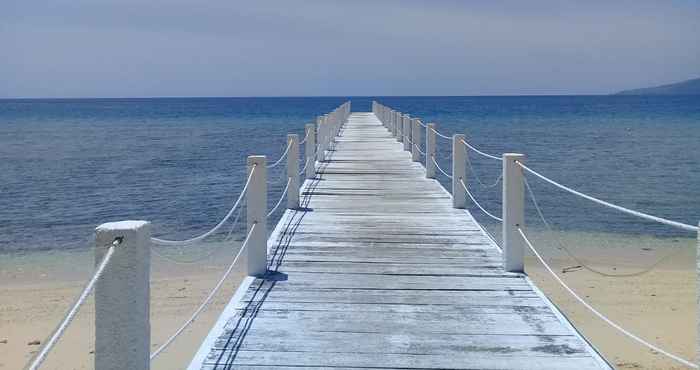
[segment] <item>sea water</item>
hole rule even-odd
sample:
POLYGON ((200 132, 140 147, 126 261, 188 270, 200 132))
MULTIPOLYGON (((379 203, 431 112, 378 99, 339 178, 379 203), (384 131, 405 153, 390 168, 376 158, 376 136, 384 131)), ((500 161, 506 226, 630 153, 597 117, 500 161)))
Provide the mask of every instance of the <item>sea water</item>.
MULTIPOLYGON (((372 99, 436 125, 447 136, 462 132, 475 147, 497 156, 504 152, 525 153, 528 166, 568 186, 623 206, 693 225, 700 221, 700 97, 586 96, 529 96, 525 97, 371 97, 110 99, 0 100, 0 253, 23 253, 27 251, 83 249, 90 247, 95 226, 107 221, 141 219, 152 221, 154 235, 174 239, 192 237, 209 229, 223 217, 238 196, 246 177, 246 155, 266 155, 271 164, 283 152, 288 132, 304 136, 303 126, 350 98, 353 111, 369 111, 372 99)), ((694 235, 599 207, 527 176, 545 217, 556 230, 593 234, 636 235, 691 239, 694 235)), ((500 215, 500 163, 469 152, 472 168, 467 175, 470 188, 487 209, 500 215)), ((285 184, 284 163, 268 172, 270 182, 269 209, 275 204, 285 184)), ((437 138, 439 157, 442 168, 450 168, 450 141, 437 138)), ((527 223, 544 228, 528 196, 527 223)), ((498 227, 470 204, 471 212, 492 230, 498 227)), ((448 186, 446 177, 439 180, 448 186)))

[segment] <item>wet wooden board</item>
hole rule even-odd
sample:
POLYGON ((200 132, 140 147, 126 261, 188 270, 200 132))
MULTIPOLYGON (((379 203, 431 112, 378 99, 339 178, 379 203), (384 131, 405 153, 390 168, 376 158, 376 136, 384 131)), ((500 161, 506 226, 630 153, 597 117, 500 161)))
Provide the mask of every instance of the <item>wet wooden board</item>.
POLYGON ((287 211, 277 234, 269 241, 271 280, 252 279, 221 318, 220 332, 208 342, 200 361, 191 363, 190 369, 300 369, 597 369, 609 367, 535 289, 523 275, 503 272, 501 254, 468 212, 452 208, 451 198, 435 180, 426 179, 422 164, 410 161, 410 156, 371 113, 353 113, 327 161, 317 165, 317 178, 306 183, 302 193, 303 210, 287 211))

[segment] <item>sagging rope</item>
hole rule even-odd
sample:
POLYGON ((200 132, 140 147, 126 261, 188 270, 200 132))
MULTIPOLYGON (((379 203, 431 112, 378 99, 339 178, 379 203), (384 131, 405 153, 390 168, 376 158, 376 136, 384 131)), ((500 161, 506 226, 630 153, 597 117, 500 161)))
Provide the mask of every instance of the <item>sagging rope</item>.
POLYGON ((291 146, 291 141, 288 141, 286 148, 278 160, 274 163, 265 167, 269 168, 273 168, 280 164, 286 156, 291 146))
POLYGON ((700 231, 698 227, 674 221, 637 211, 613 204, 586 194, 580 192, 559 183, 529 168, 519 161, 515 161, 522 169, 552 185, 573 194, 596 203, 637 217, 664 224, 688 231, 696 232, 700 231))
POLYGON ((475 152, 487 158, 493 159, 498 161, 502 161, 503 159, 499 157, 483 152, 479 150, 467 142, 466 140, 462 139, 461 142, 466 146, 475 152))
POLYGON ((181 265, 189 265, 201 262, 209 258, 221 249, 222 246, 227 245, 223 242, 226 242, 230 240, 233 233, 241 218, 243 208, 239 208, 232 222, 228 232, 222 243, 220 242, 218 246, 214 246, 209 252, 202 256, 197 257, 193 259, 187 260, 181 260, 160 252, 159 248, 155 247, 151 248, 152 253, 158 257, 169 262, 181 265))
POLYGON ((459 182, 465 191, 466 193, 477 207, 488 216, 497 221, 502 222, 502 218, 498 217, 494 215, 488 211, 483 207, 481 205, 474 197, 468 189, 463 180, 460 177, 459 182))
POLYGON ((105 269, 109 263, 114 253, 115 248, 122 242, 122 239, 115 239, 109 247, 98 266, 95 272, 84 288, 76 301, 55 330, 52 335, 38 354, 26 368, 30 370, 37 370, 46 358, 52 349, 57 343, 65 331, 72 321, 82 305, 94 288, 96 283, 102 275, 105 269))
POLYGON ((304 174, 306 169, 308 165, 312 160, 312 158, 310 157, 306 160, 305 164, 301 170, 298 174, 298 175, 302 175, 304 174))
POLYGON ((445 139, 451 140, 452 139, 448 136, 442 134, 435 129, 431 127, 428 128, 435 133, 438 136, 445 139))
POLYGON ((192 244, 197 242, 211 235, 224 225, 234 212, 244 197, 246 193, 256 168, 258 164, 254 164, 242 191, 232 207, 223 219, 218 224, 208 231, 196 237, 180 241, 163 239, 152 237, 151 240, 154 244, 158 245, 181 246, 192 244))
POLYGON ((306 132, 305 136, 302 141, 299 142, 299 146, 300 145, 304 144, 307 140, 309 136, 311 131, 310 130, 306 130, 306 132))
POLYGON ((519 233, 529 248, 546 269, 564 289, 568 291, 576 300, 589 310, 596 316, 620 332, 628 337, 652 350, 662 354, 688 367, 697 369, 698 366, 689 361, 662 349, 648 342, 623 328, 601 313, 585 301, 562 280, 545 261, 535 249, 530 241, 520 227, 516 227, 519 233))
POLYGON ((420 147, 419 146, 414 144, 415 147, 420 154, 424 156, 426 155, 426 153, 422 151, 420 147))
MULTIPOLYGON (((579 265, 590 272, 607 277, 631 277, 643 275, 653 270, 657 266, 672 256, 683 250, 679 248, 677 251, 668 253, 663 257, 644 269, 633 273, 613 274, 604 272, 589 266, 581 260, 565 246, 558 236, 555 239, 559 247, 563 250, 579 265)), ((555 233, 550 223, 546 220, 539 204, 536 199, 535 195, 526 178, 523 178, 527 190, 538 215, 547 230, 553 234, 555 233)))
POLYGON ((155 351, 150 354, 150 361, 154 359, 172 343, 189 325, 196 320, 196 319, 211 301, 216 293, 221 287, 226 279, 230 274, 239 258, 246 247, 251 235, 255 229, 257 223, 253 223, 245 239, 242 244, 240 249, 229 266, 220 279, 205 299, 184 324, 160 346, 155 351))
POLYGON ((498 185, 502 179, 503 175, 503 171, 500 171, 499 175, 496 179, 494 183, 487 185, 482 182, 477 172, 474 168, 469 157, 470 156, 466 156, 466 161, 471 173, 475 176, 474 177, 479 184, 484 188, 490 188, 494 187, 498 185))
POLYGON ((431 159, 434 164, 439 171, 440 172, 444 175, 450 179, 454 178, 453 177, 453 176, 445 172, 439 165, 435 160, 435 157, 433 156, 431 156, 431 159))
POLYGON ((288 178, 288 180, 284 189, 278 201, 274 207, 268 212, 266 217, 270 217, 278 208, 281 204, 283 200, 286 196, 291 182, 291 178, 288 178))

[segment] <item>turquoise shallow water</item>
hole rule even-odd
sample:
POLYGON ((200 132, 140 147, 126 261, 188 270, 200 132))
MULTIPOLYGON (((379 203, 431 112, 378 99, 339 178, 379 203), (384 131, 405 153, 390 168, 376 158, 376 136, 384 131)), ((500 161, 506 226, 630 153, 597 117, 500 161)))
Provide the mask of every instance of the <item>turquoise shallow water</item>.
MULTIPOLYGON (((0 251, 82 248, 89 246, 93 228, 104 221, 139 218, 153 221, 156 235, 182 239, 206 230, 225 214, 245 181, 245 157, 250 154, 264 154, 275 160, 282 152, 287 132, 303 135, 303 125, 342 103, 347 97, 322 98, 263 98, 0 100, 0 251)), ((697 157, 700 140, 700 97, 570 96, 545 96, 541 97, 407 97, 351 98, 354 111, 368 111, 372 98, 429 122, 436 122, 443 134, 466 133, 470 141, 481 149, 495 155, 508 150, 526 153, 531 167, 570 186, 619 204, 694 225, 700 218, 700 168, 697 157)), ((690 236, 667 227, 644 222, 582 201, 531 178, 530 182, 547 217, 558 229, 663 236, 690 236)), ((494 181, 500 170, 498 163, 472 155, 474 172, 485 185, 494 181)), ((490 188, 473 181, 469 183, 485 206, 497 212, 500 206, 499 186, 490 188)), ((284 183, 271 184, 270 207, 276 202, 284 183)), ((439 140, 441 156, 448 156, 449 143, 439 140)), ((282 176, 281 167, 270 174, 272 182, 282 176)), ((527 219, 536 221, 536 215, 530 206, 527 219)), ((449 168, 450 160, 443 157, 441 164, 449 168)))

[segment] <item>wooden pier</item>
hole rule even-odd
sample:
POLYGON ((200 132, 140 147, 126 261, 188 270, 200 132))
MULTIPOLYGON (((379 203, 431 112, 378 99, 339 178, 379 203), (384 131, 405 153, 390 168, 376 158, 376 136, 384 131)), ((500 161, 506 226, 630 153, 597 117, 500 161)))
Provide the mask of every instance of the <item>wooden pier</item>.
POLYGON ((287 210, 268 241, 268 274, 263 278, 249 277, 243 282, 188 368, 192 369, 329 368, 364 369, 588 369, 610 368, 603 360, 524 274, 504 272, 502 253, 467 211, 453 207, 452 197, 436 180, 427 178, 425 170, 372 113, 352 113, 325 159, 317 165, 315 177, 303 183, 299 209, 287 210))

